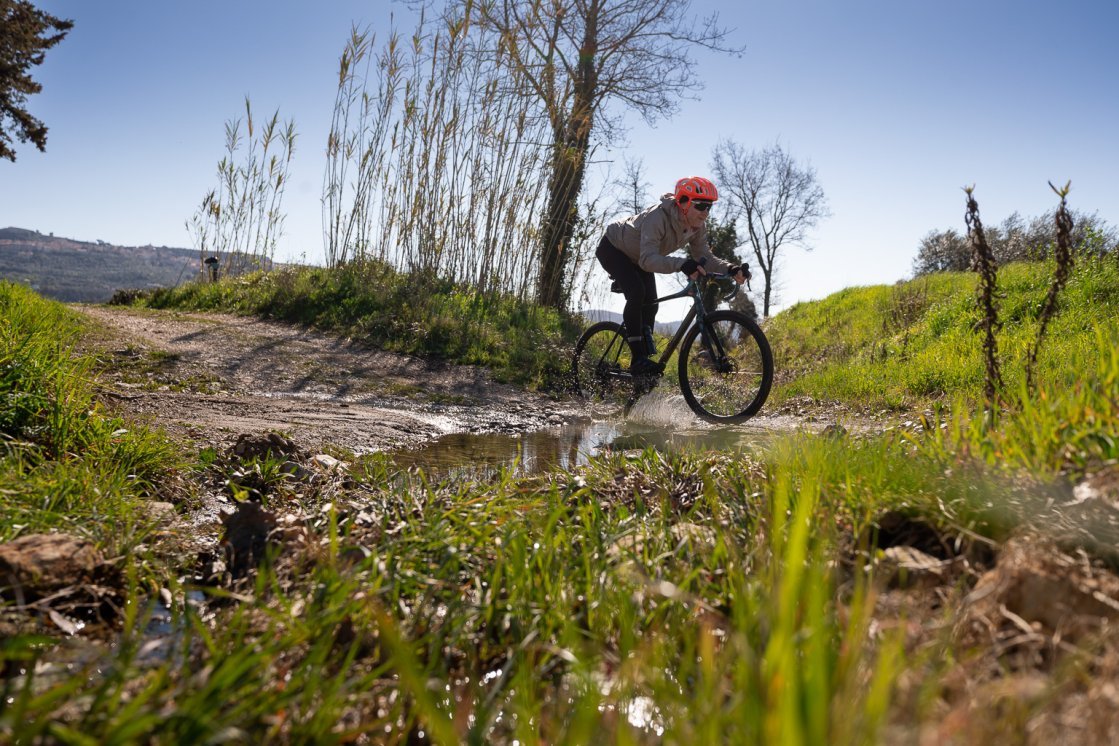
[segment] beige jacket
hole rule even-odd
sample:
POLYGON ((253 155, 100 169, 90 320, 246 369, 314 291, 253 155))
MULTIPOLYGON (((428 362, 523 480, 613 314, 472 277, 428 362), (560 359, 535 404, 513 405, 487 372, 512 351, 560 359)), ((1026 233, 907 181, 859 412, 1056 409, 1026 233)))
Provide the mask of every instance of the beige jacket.
POLYGON ((680 248, 688 246, 691 257, 697 261, 706 256, 705 270, 725 273, 730 266, 724 261, 713 256, 708 245, 705 225, 692 233, 686 230, 672 195, 666 193, 659 203, 638 214, 610 224, 606 230, 606 239, 644 271, 668 274, 679 271, 685 260, 681 258, 667 256, 680 248))

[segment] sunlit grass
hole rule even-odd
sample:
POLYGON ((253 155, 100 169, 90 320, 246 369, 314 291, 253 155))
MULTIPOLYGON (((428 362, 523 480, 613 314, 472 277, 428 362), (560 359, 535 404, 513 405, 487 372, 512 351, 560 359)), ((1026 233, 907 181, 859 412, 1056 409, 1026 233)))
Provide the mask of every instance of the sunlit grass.
MULTIPOLYGON (((821 301, 798 304, 775 317, 766 330, 774 349, 779 385, 775 387, 776 403, 794 395, 849 402, 870 408, 916 407, 958 396, 975 402, 982 394, 984 373, 974 295, 975 275, 966 273, 944 273, 890 286, 847 289, 821 301)), ((1083 260, 1075 267, 1039 357, 1039 386, 1073 385, 1082 370, 1096 370, 1101 352, 1096 330, 1109 335, 1119 332, 1119 267, 1113 259, 1083 260)), ((1051 263, 1013 264, 999 270, 1001 332, 998 341, 1007 388, 1014 391, 1024 379, 1025 358, 1037 332, 1037 321, 1052 271, 1051 263)))
POLYGON ((44 300, 23 286, 0 282, 0 502, 5 507, 0 522, 0 541, 49 529, 65 529, 93 539, 113 552, 136 545, 150 522, 144 515, 142 500, 154 492, 154 481, 177 463, 168 442, 107 412, 94 398, 92 375, 95 360, 77 354, 73 348, 83 329, 77 316, 59 304, 44 300))
POLYGON ((867 742, 881 725, 898 665, 895 640, 873 643, 867 629, 873 598, 865 577, 850 585, 834 561, 845 528, 865 521, 865 505, 853 511, 843 492, 822 486, 846 469, 843 448, 817 456, 795 442, 770 471, 748 458, 644 455, 604 457, 578 476, 525 480, 505 474, 488 484, 431 484, 421 477, 387 473, 377 462, 363 476, 374 527, 337 515, 307 541, 290 543, 258 577, 250 600, 220 613, 220 624, 181 610, 180 635, 162 660, 143 660, 140 611, 125 622, 125 640, 94 665, 102 672, 38 690, 29 680, 10 684, 4 695, 17 701, 0 729, 24 740, 46 735, 60 738, 210 740, 235 731, 257 740, 340 742, 362 735, 401 742, 422 734, 436 743, 685 741, 867 742), (74 710, 60 707, 63 700, 90 703, 74 710))
MULTIPOLYGON (((1119 330, 1114 329, 1115 270, 1102 263, 1074 275, 1043 352, 1038 387, 1026 390, 1019 364, 1011 365, 1000 411, 992 418, 975 404, 982 386, 970 277, 931 277, 925 289, 856 289, 774 320, 769 336, 806 375, 786 384, 792 392, 839 400, 871 396, 874 406, 926 404, 933 410, 921 432, 831 438, 802 433, 776 439, 763 450, 744 453, 606 453, 575 472, 436 482, 376 454, 354 465, 348 491, 303 498, 286 493, 261 496, 267 509, 298 515, 248 586, 205 589, 210 605, 200 609, 180 601, 186 587, 170 577, 176 618, 154 657, 145 630, 146 594, 135 570, 117 644, 90 656, 73 675, 50 677, 55 641, 21 636, 3 641, 0 739, 76 742, 283 742, 588 743, 866 743, 881 740, 902 678, 920 676, 935 699, 939 678, 967 654, 945 637, 913 656, 901 624, 889 632, 876 623, 875 523, 887 510, 911 516, 953 534, 998 543, 1027 526, 1042 531, 1067 482, 1119 458, 1114 426, 1119 417, 1119 330)), ((73 316, 19 288, 0 286, 4 314, 5 432, 3 540, 30 529, 70 527, 124 550, 142 540, 146 528, 138 506, 169 462, 154 440, 105 415, 78 383, 88 379, 89 365, 72 356, 73 316)), ((1043 266, 1004 269, 1004 351, 1018 357, 1026 347, 1046 280, 1043 266)), ((283 481, 274 462, 243 463, 265 488, 283 481)), ((210 448, 195 459, 210 469, 221 457, 210 448)), ((1086 552, 1102 551, 1088 542, 1096 526, 1080 526, 1086 552)), ((221 286, 199 286, 198 308, 221 286)))

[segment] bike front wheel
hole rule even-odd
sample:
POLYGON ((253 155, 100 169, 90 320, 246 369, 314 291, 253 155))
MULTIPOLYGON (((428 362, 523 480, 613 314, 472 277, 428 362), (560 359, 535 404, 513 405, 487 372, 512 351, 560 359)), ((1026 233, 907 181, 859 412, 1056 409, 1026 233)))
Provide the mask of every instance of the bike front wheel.
POLYGON ((633 383, 628 371, 631 361, 630 350, 625 338, 624 328, 621 324, 603 320, 589 327, 577 342, 572 369, 573 383, 576 393, 590 401, 602 401, 614 403, 624 402, 633 392, 633 383))
POLYGON ((729 310, 721 310, 707 314, 702 325, 698 323, 690 329, 681 346, 678 363, 679 382, 684 397, 690 408, 702 419, 716 424, 733 424, 743 422, 756 414, 765 402, 771 388, 774 371, 772 353, 768 341, 759 326, 744 314, 729 310))

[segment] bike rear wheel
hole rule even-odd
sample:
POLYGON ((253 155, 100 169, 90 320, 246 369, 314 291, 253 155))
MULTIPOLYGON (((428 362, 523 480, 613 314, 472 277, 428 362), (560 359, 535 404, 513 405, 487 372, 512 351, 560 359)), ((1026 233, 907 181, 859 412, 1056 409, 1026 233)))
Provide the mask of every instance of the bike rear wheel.
POLYGON ((698 323, 690 329, 682 344, 679 355, 678 368, 681 390, 688 405, 701 419, 718 424, 740 423, 755 415, 763 405, 771 388, 774 368, 772 354, 768 341, 759 326, 745 315, 732 310, 721 310, 706 314, 702 330, 698 323))
POLYGON ((627 372, 631 362, 631 353, 626 340, 623 326, 615 322, 603 321, 593 325, 586 330, 576 344, 572 370, 574 388, 579 395, 590 401, 602 401, 614 403, 624 403, 633 393, 633 382, 627 372))

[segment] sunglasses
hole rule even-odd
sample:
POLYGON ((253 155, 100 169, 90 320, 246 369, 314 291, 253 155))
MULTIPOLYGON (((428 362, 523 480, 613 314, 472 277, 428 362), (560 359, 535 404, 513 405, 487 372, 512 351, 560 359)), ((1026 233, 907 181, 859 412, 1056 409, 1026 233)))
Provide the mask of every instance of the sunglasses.
POLYGON ((708 201, 694 201, 692 204, 695 209, 701 212, 708 212, 711 208, 713 203, 708 201))

